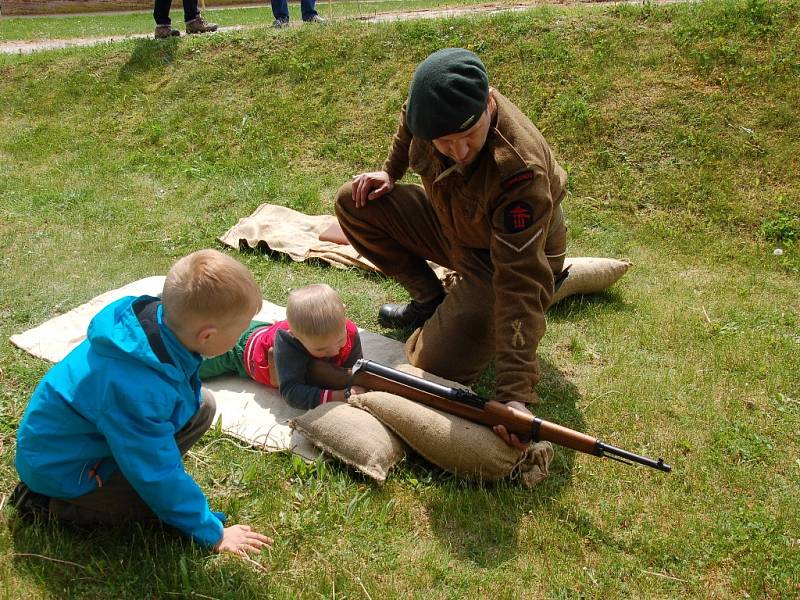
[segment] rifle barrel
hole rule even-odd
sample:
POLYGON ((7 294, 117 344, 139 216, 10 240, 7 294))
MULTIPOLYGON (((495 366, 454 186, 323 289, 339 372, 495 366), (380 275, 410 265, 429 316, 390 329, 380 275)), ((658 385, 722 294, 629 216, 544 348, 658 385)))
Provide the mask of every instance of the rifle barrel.
POLYGON ((606 444, 598 440, 596 446, 596 454, 599 456, 614 455, 609 457, 614 459, 614 456, 634 462, 665 472, 669 473, 672 469, 670 465, 665 464, 663 458, 656 460, 630 452, 614 446, 606 444))

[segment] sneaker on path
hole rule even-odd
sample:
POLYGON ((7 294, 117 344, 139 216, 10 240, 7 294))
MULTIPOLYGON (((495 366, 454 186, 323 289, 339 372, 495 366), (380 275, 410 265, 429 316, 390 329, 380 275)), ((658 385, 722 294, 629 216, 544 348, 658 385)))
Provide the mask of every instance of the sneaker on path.
POLYGON ((186 30, 187 34, 195 34, 213 32, 218 29, 218 24, 208 22, 199 15, 196 18, 190 21, 186 22, 186 30))
POLYGON ((272 27, 277 29, 284 28, 289 26, 289 20, 287 19, 276 18, 272 25, 272 27))
POLYGON ((167 39, 167 38, 180 36, 179 30, 175 29, 170 25, 157 25, 155 28, 154 38, 157 39, 167 39))
POLYGON ((308 19, 304 19, 304 22, 307 23, 323 24, 327 21, 323 18, 318 15, 314 15, 308 19))

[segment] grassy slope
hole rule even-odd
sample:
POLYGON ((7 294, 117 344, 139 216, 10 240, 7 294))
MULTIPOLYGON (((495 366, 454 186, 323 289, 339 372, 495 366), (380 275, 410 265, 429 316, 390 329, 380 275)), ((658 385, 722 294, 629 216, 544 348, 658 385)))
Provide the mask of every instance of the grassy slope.
MULTIPOLYGON (((10 17, 0 19, 0 43, 21 40, 44 39, 66 39, 80 37, 122 36, 138 33, 150 33, 154 27, 152 13, 139 12, 131 14, 74 15, 55 17, 32 17, 20 18, 10 17)), ((369 17, 375 14, 396 11, 410 11, 430 8, 439 9, 487 3, 481 0, 450 0, 443 2, 436 0, 384 0, 364 2, 353 0, 330 2, 320 0, 315 7, 324 18, 333 20, 348 17, 369 17)), ((215 9, 210 8, 203 13, 208 20, 221 26, 270 27, 273 20, 270 6, 267 2, 264 6, 215 9)), ((178 3, 173 8, 171 15, 174 27, 182 28, 183 12, 178 3)), ((300 11, 299 4, 290 4, 290 18, 299 23, 300 11)), ((493 4, 517 4, 512 0, 502 0, 493 4)))
MULTIPOLYGON (((636 451, 665 456, 676 468, 669 476, 560 451, 553 477, 531 494, 510 486, 483 487, 466 484, 410 459, 381 490, 336 465, 305 466, 289 457, 241 452, 211 433, 189 463, 215 506, 276 535, 267 575, 232 559, 209 556, 164 533, 123 528, 97 533, 24 526, 5 508, 0 527, 0 579, 5 597, 189 597, 191 591, 216 598, 269 597, 458 597, 790 597, 800 593, 799 489, 798 260, 800 173, 798 1, 712 2, 695 6, 539 10, 516 15, 380 26, 341 24, 324 30, 260 31, 157 44, 150 41, 0 60, 0 243, 3 247, 0 277, 0 495, 13 488, 13 434, 27 398, 47 366, 11 347, 6 337, 135 278, 163 272, 176 257, 214 243, 214 238, 264 200, 312 213, 331 212, 333 191, 352 174, 380 164, 414 65, 434 49, 458 44, 481 52, 495 85, 522 107, 542 129, 572 177, 568 210, 572 255, 628 256, 636 266, 614 290, 600 297, 569 300, 551 311, 543 352, 542 414, 636 451), (81 564, 77 567, 14 554, 33 553, 81 564)), ((341 289, 354 319, 375 330, 375 306, 405 296, 398 286, 376 278, 251 255, 237 255, 254 270, 268 298, 282 304, 289 288, 323 280, 341 289)))

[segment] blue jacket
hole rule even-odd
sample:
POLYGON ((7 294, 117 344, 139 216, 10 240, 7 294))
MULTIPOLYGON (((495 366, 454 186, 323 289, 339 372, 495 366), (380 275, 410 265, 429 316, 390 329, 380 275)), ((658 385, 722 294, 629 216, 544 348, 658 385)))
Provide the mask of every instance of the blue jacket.
POLYGON ((48 496, 67 499, 81 496, 94 490, 97 485, 93 470, 105 481, 118 468, 144 501, 162 521, 180 529, 205 546, 214 546, 222 536, 223 522, 210 510, 205 495, 184 469, 181 455, 174 436, 198 412, 200 404, 200 381, 197 373, 202 357, 185 348, 163 322, 162 306, 156 297, 124 297, 101 310, 90 323, 87 339, 47 373, 34 392, 19 427, 17 438, 16 467, 21 479, 34 491, 48 496))

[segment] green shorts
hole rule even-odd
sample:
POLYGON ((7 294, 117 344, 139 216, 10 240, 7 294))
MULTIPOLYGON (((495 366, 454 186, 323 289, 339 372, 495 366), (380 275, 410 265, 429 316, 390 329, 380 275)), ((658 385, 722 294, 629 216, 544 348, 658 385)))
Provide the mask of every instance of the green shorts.
POLYGON ((201 381, 221 375, 231 373, 237 374, 241 377, 246 378, 250 378, 243 361, 244 351, 248 340, 254 331, 265 326, 271 325, 271 323, 256 321, 252 321, 250 325, 240 337, 232 349, 224 354, 214 357, 204 359, 200 367, 199 374, 201 381))

